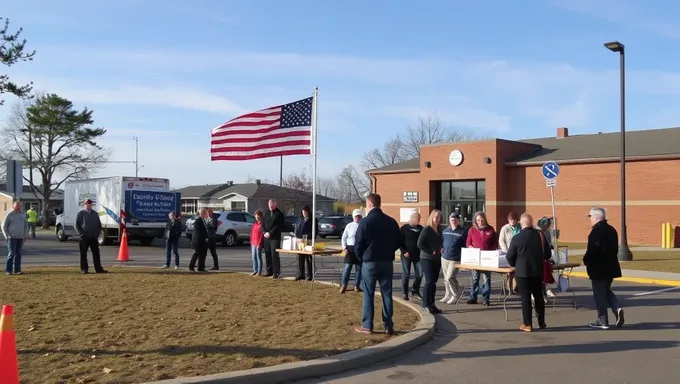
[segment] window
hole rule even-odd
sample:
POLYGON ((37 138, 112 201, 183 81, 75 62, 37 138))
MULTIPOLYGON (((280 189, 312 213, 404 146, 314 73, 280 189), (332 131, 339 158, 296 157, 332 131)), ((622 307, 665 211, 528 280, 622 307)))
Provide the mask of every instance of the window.
POLYGON ((245 219, 247 223, 255 223, 256 221, 255 217, 249 214, 244 214, 245 219))
POLYGON ((478 211, 485 211, 485 180, 467 180, 465 181, 443 181, 439 182, 440 186, 434 190, 439 191, 439 196, 437 196, 436 207, 441 210, 445 220, 452 212, 459 212, 465 226, 472 224, 473 215, 478 211))
POLYGON ((227 219, 228 221, 237 222, 246 222, 246 220, 243 213, 230 213, 227 215, 227 219))
POLYGON ((231 210, 234 211, 245 211, 246 209, 246 202, 244 201, 231 201, 231 210))

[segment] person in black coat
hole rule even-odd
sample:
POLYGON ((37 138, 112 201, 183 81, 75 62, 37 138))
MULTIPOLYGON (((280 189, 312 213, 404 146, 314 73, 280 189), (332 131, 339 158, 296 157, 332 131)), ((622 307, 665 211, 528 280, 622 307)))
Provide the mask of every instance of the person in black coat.
POLYGON ((171 254, 174 253, 175 257, 175 269, 179 269, 179 255, 178 250, 179 240, 182 234, 183 228, 181 221, 175 217, 174 211, 171 211, 168 216, 169 220, 166 224, 165 235, 166 243, 165 247, 166 257, 166 261, 163 267, 165 269, 170 268, 171 258, 171 254))
POLYGON ((618 234, 615 228, 608 224, 605 209, 596 207, 591 209, 588 215, 592 229, 588 237, 588 242, 586 252, 583 258, 591 284, 598 314, 597 320, 589 324, 590 328, 609 329, 608 308, 612 309, 616 321, 615 325, 618 329, 624 325, 624 312, 616 296, 611 289, 613 280, 623 276, 618 259, 618 234))
POLYGON ((547 326, 545 322, 545 303, 543 295, 543 274, 545 262, 550 259, 551 255, 550 245, 546 240, 542 232, 534 228, 533 217, 525 212, 520 218, 521 231, 512 238, 506 256, 508 263, 515 268, 515 278, 521 298, 523 323, 520 327, 521 331, 529 332, 533 331, 532 318, 532 307, 531 296, 535 297, 535 307, 539 328, 543 329, 547 326))
POLYGON ((277 201, 272 199, 268 201, 268 206, 269 210, 266 215, 263 228, 264 234, 264 245, 266 268, 266 272, 262 277, 268 277, 279 278, 280 274, 280 256, 276 249, 280 249, 281 243, 281 237, 285 222, 284 214, 281 211, 277 206, 277 201))
POLYGON ((422 308, 431 314, 437 314, 443 312, 435 306, 436 283, 438 280, 441 269, 441 254, 443 246, 443 242, 442 231, 440 226, 442 221, 442 213, 438 210, 433 210, 428 219, 427 224, 423 229, 417 241, 417 245, 420 250, 420 256, 425 282, 423 289, 422 308))
MULTIPOLYGON (((298 240, 302 240, 305 235, 311 243, 313 225, 315 226, 314 235, 318 237, 318 223, 316 219, 312 217, 310 206, 305 205, 301 211, 301 216, 297 221, 295 225, 295 235, 298 240)), ((303 280, 312 281, 313 277, 313 259, 311 255, 302 254, 298 254, 298 275, 295 280, 303 280)))
POLYGON ((420 250, 418 249, 417 242, 423 227, 420 223, 421 218, 420 213, 416 211, 411 214, 409 218, 409 222, 400 228, 401 238, 401 244, 400 248, 402 271, 401 283, 402 287, 402 299, 409 300, 409 283, 412 267, 415 275, 410 291, 411 296, 421 299, 420 288, 422 280, 422 268, 420 258, 420 250))
POLYGON ((214 214, 213 209, 207 209, 207 214, 206 225, 208 233, 208 248, 211 254, 213 261, 213 266, 210 270, 219 270, 218 258, 216 250, 217 233, 218 225, 218 221, 214 214))
POLYGON ((201 208, 199 212, 199 218, 194 223, 194 229, 191 240, 194 251, 189 264, 189 270, 195 271, 196 261, 198 261, 198 271, 202 272, 206 272, 205 267, 205 262, 208 250, 208 231, 206 222, 207 218, 207 212, 205 208, 201 208))

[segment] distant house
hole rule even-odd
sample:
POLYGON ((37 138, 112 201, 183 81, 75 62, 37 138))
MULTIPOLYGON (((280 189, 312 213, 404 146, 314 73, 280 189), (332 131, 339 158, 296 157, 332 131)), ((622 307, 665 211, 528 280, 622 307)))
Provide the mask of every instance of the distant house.
MULTIPOLYGON (((37 199, 30 186, 24 185, 23 190, 17 197, 22 202, 22 209, 25 211, 29 209, 33 204, 40 213, 43 209, 42 204, 43 204, 41 191, 35 191, 39 199, 37 199)), ((0 220, 4 220, 7 212, 11 211, 14 199, 14 197, 11 193, 7 192, 6 184, 0 184, 0 220)), ((57 189, 51 194, 47 209, 51 210, 56 207, 59 207, 63 205, 63 190, 57 189)))
MULTIPOLYGON (((191 186, 175 190, 181 193, 182 214, 194 214, 202 207, 220 210, 233 210, 253 213, 258 209, 263 211, 268 209, 268 200, 273 199, 277 200, 281 209, 287 214, 299 211, 305 204, 312 206, 312 193, 255 181, 255 183, 236 184, 229 182, 222 184, 191 186)), ((335 199, 317 194, 317 212, 333 212, 333 205, 335 199)))

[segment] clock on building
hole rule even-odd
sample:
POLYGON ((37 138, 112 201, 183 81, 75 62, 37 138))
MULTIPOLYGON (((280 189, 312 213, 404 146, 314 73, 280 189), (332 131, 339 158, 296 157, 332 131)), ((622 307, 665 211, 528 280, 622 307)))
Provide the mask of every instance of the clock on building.
POLYGON ((459 166, 463 161, 463 153, 459 150, 453 150, 449 155, 449 161, 451 165, 455 166, 459 166))

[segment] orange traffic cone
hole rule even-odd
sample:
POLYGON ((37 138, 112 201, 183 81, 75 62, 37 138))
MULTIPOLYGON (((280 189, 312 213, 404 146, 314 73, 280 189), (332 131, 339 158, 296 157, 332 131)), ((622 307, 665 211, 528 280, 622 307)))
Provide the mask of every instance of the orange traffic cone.
POLYGON ((129 260, 129 253, 127 236, 125 231, 123 231, 122 236, 120 242, 120 246, 117 260, 121 262, 121 263, 130 261, 129 260))
POLYGON ((13 307, 9 305, 3 305, 0 320, 0 376, 2 384, 20 384, 15 334, 14 330, 13 307))

